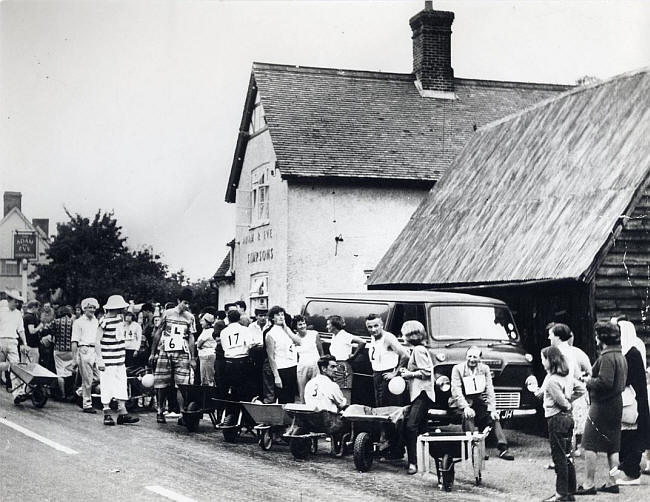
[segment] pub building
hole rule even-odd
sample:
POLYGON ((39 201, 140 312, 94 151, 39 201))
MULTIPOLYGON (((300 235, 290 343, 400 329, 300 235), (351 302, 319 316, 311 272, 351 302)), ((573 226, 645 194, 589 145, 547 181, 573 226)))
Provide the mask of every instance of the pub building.
POLYGON ((527 351, 536 355, 548 342, 544 327, 549 321, 569 324, 575 335, 575 343, 594 358, 593 322, 624 314, 636 327, 637 333, 647 344, 650 338, 650 138, 650 69, 646 68, 588 86, 578 88, 479 129, 419 207, 379 263, 369 281, 369 289, 421 289, 465 292, 498 298, 510 305, 527 351))
POLYGON ((253 63, 225 199, 236 206, 236 234, 213 280, 219 287, 219 305, 243 298, 252 309, 279 304, 295 315, 299 310, 307 293, 364 291, 369 275, 422 200, 479 127, 564 91, 570 86, 455 78, 451 63, 451 29, 454 13, 433 10, 431 2, 425 2, 425 8, 410 19, 413 36, 413 73, 393 73, 253 63))

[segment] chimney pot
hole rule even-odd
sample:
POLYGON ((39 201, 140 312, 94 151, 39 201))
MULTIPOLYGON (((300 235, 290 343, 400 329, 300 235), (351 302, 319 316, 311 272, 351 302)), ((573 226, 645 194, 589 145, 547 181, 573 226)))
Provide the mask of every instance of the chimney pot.
POLYGON ((425 3, 425 10, 428 11, 432 11, 433 9, 433 1, 431 0, 426 0, 425 3))
POLYGON ((21 211, 21 200, 22 196, 21 192, 17 192, 5 191, 4 194, 4 212, 3 217, 7 215, 15 206, 21 211))

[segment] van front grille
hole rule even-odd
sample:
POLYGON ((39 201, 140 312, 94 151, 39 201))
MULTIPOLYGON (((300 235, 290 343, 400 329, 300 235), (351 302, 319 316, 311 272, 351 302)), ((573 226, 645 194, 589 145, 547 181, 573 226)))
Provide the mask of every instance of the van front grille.
POLYGON ((518 409, 520 405, 520 392, 496 392, 496 405, 497 409, 518 409))

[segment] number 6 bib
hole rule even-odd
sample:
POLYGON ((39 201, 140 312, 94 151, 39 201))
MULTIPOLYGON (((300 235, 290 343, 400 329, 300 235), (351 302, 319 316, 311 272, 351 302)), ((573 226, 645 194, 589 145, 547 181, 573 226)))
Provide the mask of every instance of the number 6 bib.
POLYGON ((181 327, 177 326, 173 326, 171 332, 164 340, 164 350, 167 352, 185 351, 185 342, 183 333, 181 327))

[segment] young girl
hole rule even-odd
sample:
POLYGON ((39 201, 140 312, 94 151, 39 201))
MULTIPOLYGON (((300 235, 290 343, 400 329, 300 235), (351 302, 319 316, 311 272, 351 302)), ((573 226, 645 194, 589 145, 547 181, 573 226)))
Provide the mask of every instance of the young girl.
POLYGON ((563 501, 574 500, 573 495, 576 490, 576 477, 571 448, 574 423, 571 411, 571 404, 566 395, 569 371, 566 360, 558 347, 551 346, 543 349, 541 353, 543 364, 547 374, 543 384, 536 392, 537 397, 543 398, 543 406, 548 425, 548 431, 552 458, 554 462, 556 474, 556 493, 544 501, 563 501))

